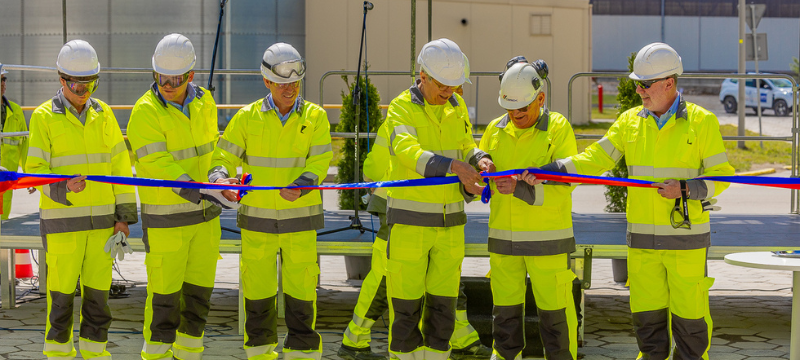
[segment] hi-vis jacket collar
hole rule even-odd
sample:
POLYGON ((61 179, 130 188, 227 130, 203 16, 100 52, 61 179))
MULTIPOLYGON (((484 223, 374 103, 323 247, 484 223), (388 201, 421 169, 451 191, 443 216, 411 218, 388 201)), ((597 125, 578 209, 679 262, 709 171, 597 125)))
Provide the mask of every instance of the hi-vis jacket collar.
MULTIPOLYGON (((676 121, 679 119, 686 119, 688 113, 685 100, 680 93, 678 95, 680 98, 677 110, 676 109, 675 117, 676 121)), ((642 108, 642 110, 637 114, 638 116, 646 119, 649 115, 647 109, 642 108)))
MULTIPOLYGON (((157 86, 155 82, 154 81, 151 85, 151 89, 150 89, 156 96, 156 97, 159 101, 164 107, 168 107, 165 101, 159 92, 157 86)), ((204 94, 204 91, 198 86, 193 83, 189 83, 189 86, 192 86, 194 89, 196 94, 195 98, 198 99, 202 98, 204 94)))
MULTIPOLYGON (((300 97, 299 94, 296 100, 297 104, 295 111, 299 114, 297 115, 302 115, 302 113, 304 106, 304 100, 301 95, 300 97)), ((271 105, 266 96, 263 100, 261 110, 262 112, 266 112, 271 110, 275 108, 271 106, 271 105)))
MULTIPOLYGON (((63 92, 63 88, 58 90, 57 94, 52 98, 52 109, 53 113, 66 114, 66 108, 64 103, 62 102, 60 94, 63 92)), ((86 105, 91 107, 97 112, 102 112, 103 110, 99 103, 95 101, 90 97, 87 101, 86 105)))
MULTIPOLYGON (((549 122, 549 111, 547 108, 543 108, 541 112, 540 111, 540 116, 536 123, 535 128, 542 131, 547 131, 549 122)), ((510 119, 507 113, 495 126, 496 128, 503 129, 507 126, 510 120, 510 119)))
POLYGON ((0 103, 3 107, 10 107, 10 103, 6 97, 4 96, 2 96, 2 99, 0 103))
MULTIPOLYGON (((411 101, 416 104, 425 107, 425 102, 424 97, 420 90, 419 90, 418 86, 421 82, 421 80, 417 79, 414 85, 411 86, 409 90, 411 97, 411 101)), ((454 93, 448 100, 453 107, 457 107, 459 105, 454 93)))

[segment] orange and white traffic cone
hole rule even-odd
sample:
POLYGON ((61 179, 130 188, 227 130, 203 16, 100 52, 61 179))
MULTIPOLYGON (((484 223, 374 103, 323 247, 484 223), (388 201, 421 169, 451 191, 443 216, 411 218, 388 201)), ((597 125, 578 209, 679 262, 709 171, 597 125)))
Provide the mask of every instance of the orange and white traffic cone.
POLYGON ((15 249, 15 270, 16 278, 20 279, 31 278, 33 277, 33 271, 31 261, 30 251, 27 249, 15 249))

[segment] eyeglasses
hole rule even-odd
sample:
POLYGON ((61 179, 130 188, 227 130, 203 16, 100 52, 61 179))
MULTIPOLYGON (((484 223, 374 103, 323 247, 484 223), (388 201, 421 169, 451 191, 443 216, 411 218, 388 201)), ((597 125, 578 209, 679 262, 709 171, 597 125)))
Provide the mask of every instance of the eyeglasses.
POLYGON ((82 96, 87 93, 91 94, 97 90, 99 77, 95 77, 84 79, 78 79, 72 78, 62 77, 66 84, 67 89, 74 94, 78 96, 82 96))
POLYGON ((451 86, 445 85, 441 83, 432 77, 430 77, 431 82, 433 82, 441 92, 447 91, 448 89, 451 90, 456 91, 454 90, 458 87, 456 86, 451 86))
POLYGON ((266 62, 262 60, 262 65, 268 69, 274 74, 279 77, 287 79, 291 77, 293 73, 301 77, 305 74, 306 69, 305 64, 303 59, 298 59, 296 60, 290 60, 281 62, 277 64, 271 65, 266 62))
POLYGON ((648 80, 634 80, 634 83, 639 87, 646 90, 650 88, 651 86, 657 82, 668 79, 669 78, 660 78, 662 79, 648 80))
POLYGON ((691 230, 691 223, 688 212, 687 199, 688 188, 685 180, 680 180, 681 193, 681 197, 675 199, 675 204, 670 214, 670 221, 673 228, 676 229, 682 228, 691 230))
POLYGON ((177 88, 181 86, 189 79, 190 73, 188 72, 181 75, 164 75, 154 72, 153 75, 156 82, 159 86, 163 87, 169 85, 173 88, 177 88))
POLYGON ((507 112, 511 113, 514 112, 518 111, 521 112, 527 112, 533 103, 532 101, 531 103, 524 107, 516 109, 507 109, 507 112))
POLYGON ((291 89, 299 87, 300 83, 299 79, 298 81, 293 82, 289 83, 280 83, 272 82, 273 85, 280 89, 291 89))

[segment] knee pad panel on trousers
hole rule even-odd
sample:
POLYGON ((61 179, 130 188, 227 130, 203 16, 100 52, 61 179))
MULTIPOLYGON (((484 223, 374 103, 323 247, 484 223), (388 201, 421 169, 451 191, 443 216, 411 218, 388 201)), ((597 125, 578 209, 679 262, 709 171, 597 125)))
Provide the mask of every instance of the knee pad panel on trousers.
POLYGON ((314 330, 315 310, 314 301, 306 301, 297 299, 285 294, 285 302, 286 306, 285 317, 285 321, 286 325, 289 330, 284 342, 284 348, 295 350, 319 350, 321 339, 318 333, 314 330))
POLYGON ((72 339, 73 308, 75 293, 67 294, 55 291, 49 291, 51 301, 50 306, 51 306, 49 315, 50 329, 45 340, 52 340, 61 343, 66 343, 72 339))
POLYGON ((421 318, 422 306, 422 298, 409 300, 396 298, 391 298, 393 315, 393 320, 391 324, 391 340, 389 348, 392 352, 407 353, 412 352, 422 345, 423 341, 422 335, 419 329, 419 323, 421 318))
POLYGON ((277 322, 276 295, 265 299, 253 300, 245 298, 245 311, 246 315, 245 328, 247 335, 247 341, 244 346, 254 347, 272 344, 276 344, 278 340, 277 332, 277 322))
POLYGON ((382 278, 367 312, 366 311, 365 317, 374 321, 381 317, 388 308, 388 301, 386 289, 386 276, 382 277, 382 278))
POLYGON ((566 309, 548 311, 537 308, 540 320, 539 327, 545 353, 548 360, 568 360, 573 359, 570 349, 570 332, 567 320, 566 309))
POLYGON ((180 309, 181 291, 169 294, 161 294, 153 293, 152 298, 152 312, 151 337, 148 341, 153 342, 157 342, 170 344, 176 341, 176 332, 180 324, 180 309))
POLYGON ((210 298, 214 288, 200 286, 184 282, 182 287, 181 296, 181 320, 179 328, 179 332, 196 337, 202 337, 210 308, 210 298))
POLYGON ((698 360, 702 358, 710 344, 709 339, 708 325, 704 318, 696 319, 684 319, 672 313, 672 328, 673 336, 676 346, 676 350, 673 356, 674 360, 698 360))
POLYGON ((670 352, 670 336, 668 327, 669 319, 669 309, 659 309, 659 310, 632 313, 634 329, 637 338, 638 346, 645 359, 660 360, 668 359, 670 352))
POLYGON ((496 352, 505 359, 515 359, 523 350, 525 346, 524 325, 524 303, 519 305, 503 306, 494 305, 493 310, 493 320, 492 333, 494 341, 493 347, 496 352))
POLYGON ((426 293, 424 306, 422 326, 424 345, 436 350, 445 351, 449 349, 449 342, 453 332, 455 323, 455 315, 457 298, 453 297, 439 296, 426 293))
POLYGON ((80 326, 80 337, 86 339, 97 342, 106 342, 108 338, 108 330, 112 321, 112 315, 108 304, 109 290, 100 290, 94 289, 84 286, 82 290, 82 305, 81 310, 82 318, 80 326))

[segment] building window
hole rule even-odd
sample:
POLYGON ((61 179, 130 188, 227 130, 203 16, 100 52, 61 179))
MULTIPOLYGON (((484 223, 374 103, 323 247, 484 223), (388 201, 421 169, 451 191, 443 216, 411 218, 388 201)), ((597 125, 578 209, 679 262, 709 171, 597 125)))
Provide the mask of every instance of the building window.
POLYGON ((551 35, 551 14, 531 14, 530 19, 530 35, 551 35))

